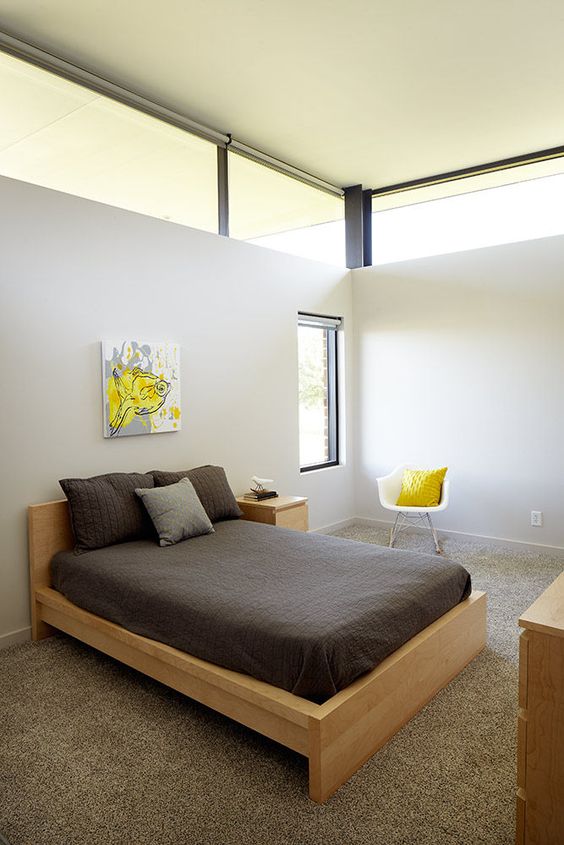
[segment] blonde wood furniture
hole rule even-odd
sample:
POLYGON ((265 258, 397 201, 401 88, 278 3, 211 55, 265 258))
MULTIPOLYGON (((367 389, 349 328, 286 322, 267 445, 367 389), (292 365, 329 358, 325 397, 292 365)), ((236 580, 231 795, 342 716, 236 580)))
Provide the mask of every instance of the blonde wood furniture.
POLYGON ((138 635, 76 606, 51 587, 50 562, 55 552, 73 547, 67 500, 65 500, 30 506, 29 511, 29 540, 33 639, 38 640, 58 629, 82 641, 169 686, 304 755, 309 761, 309 795, 316 803, 324 802, 442 688, 464 668, 484 647, 486 636, 486 595, 476 592, 417 635, 371 671, 321 705, 245 675, 219 667, 156 641, 138 635))
POLYGON ((533 604, 519 619, 519 625, 525 629, 520 638, 519 663, 519 682, 517 808, 517 845, 561 845, 564 841, 564 572, 533 604))
POLYGON ((308 499, 304 497, 292 496, 281 496, 261 501, 252 501, 240 496, 236 500, 243 513, 243 518, 252 521, 303 531, 308 531, 308 499))

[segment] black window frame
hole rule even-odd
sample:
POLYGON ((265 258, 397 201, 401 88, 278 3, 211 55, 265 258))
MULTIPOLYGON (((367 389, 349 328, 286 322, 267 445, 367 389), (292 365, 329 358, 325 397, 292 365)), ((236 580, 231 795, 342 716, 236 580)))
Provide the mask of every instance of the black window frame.
POLYGON ((317 322, 319 330, 326 330, 328 421, 328 449, 329 459, 326 461, 298 466, 300 474, 341 465, 340 464, 339 433, 339 418, 340 414, 339 399, 339 341, 338 337, 343 318, 306 312, 298 312, 298 327, 302 325, 314 328, 317 322))

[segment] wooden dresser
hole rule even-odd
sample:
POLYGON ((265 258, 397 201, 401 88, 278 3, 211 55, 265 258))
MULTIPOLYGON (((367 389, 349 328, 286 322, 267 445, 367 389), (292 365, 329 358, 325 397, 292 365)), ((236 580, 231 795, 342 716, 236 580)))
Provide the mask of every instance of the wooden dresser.
POLYGON ((520 618, 519 625, 525 629, 520 638, 517 791, 517 845, 564 845, 564 572, 533 604, 520 618))

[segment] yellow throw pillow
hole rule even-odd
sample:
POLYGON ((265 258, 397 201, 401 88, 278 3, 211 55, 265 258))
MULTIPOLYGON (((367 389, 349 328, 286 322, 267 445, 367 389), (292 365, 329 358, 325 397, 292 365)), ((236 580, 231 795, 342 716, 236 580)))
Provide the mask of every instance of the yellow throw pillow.
POLYGON ((448 468, 444 467, 436 470, 414 470, 406 469, 403 474, 401 492, 396 504, 400 506, 413 507, 434 507, 438 505, 441 497, 442 484, 448 468))

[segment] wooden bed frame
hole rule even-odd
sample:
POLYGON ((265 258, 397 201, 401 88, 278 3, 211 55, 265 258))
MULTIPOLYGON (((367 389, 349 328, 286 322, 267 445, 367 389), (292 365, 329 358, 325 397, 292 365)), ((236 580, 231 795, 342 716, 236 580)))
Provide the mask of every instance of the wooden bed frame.
POLYGON ((122 627, 79 608, 51 587, 50 562, 55 552, 73 548, 67 500, 29 506, 29 548, 31 592, 32 639, 39 640, 60 630, 307 757, 309 761, 309 795, 314 802, 323 803, 438 692, 480 652, 486 642, 486 594, 476 592, 414 637, 374 669, 320 705, 240 673, 222 668, 156 641, 132 633, 122 627))

